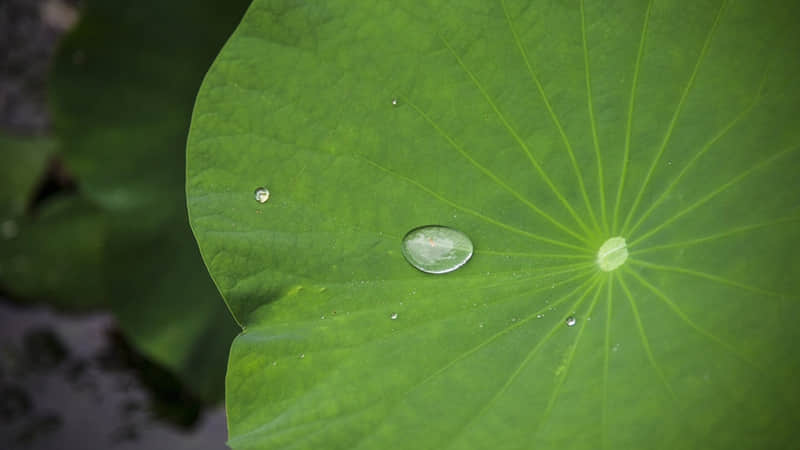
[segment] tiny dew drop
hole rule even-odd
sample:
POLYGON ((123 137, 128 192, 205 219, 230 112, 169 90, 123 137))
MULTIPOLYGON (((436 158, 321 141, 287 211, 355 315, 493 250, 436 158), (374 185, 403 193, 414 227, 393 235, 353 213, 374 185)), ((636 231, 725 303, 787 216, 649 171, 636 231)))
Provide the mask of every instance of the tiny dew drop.
POLYGON ((423 272, 434 274, 442 274, 454 271, 466 264, 472 256, 474 247, 471 241, 467 235, 457 230, 448 227, 432 225, 416 228, 408 232, 402 240, 402 253, 406 260, 413 266, 423 272))
POLYGON ((392 98, 391 102, 392 106, 396 106, 398 105, 398 101, 396 97, 392 98))
POLYGON ((391 313, 391 317, 390 315, 391 320, 396 320, 398 317, 398 313, 393 313, 392 315, 391 313))
POLYGON ((254 192, 254 196, 256 201, 260 203, 264 203, 268 201, 270 194, 269 190, 263 187, 258 187, 254 192))
POLYGON ((575 317, 573 316, 569 316, 566 320, 566 325, 569 327, 571 327, 575 325, 576 323, 577 322, 575 317))

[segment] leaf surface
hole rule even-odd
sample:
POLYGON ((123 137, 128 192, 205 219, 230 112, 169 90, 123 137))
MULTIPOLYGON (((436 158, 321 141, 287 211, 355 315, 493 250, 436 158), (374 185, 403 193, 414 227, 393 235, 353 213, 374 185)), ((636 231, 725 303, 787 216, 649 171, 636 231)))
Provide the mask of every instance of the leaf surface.
POLYGON ((233 344, 227 378, 227 408, 232 448, 448 449, 473 448, 790 448, 796 446, 799 355, 797 350, 800 283, 797 170, 800 166, 798 122, 800 36, 792 21, 797 5, 779 1, 568 1, 301 2, 256 0, 206 77, 195 108, 189 140, 187 189, 191 223, 210 272, 244 331, 233 344), (475 245, 472 260, 453 273, 432 276, 413 269, 401 255, 401 239, 410 229, 439 224, 465 232, 475 245), (629 255, 622 265, 607 273, 597 262, 598 250, 609 237, 624 237, 629 255), (262 185, 271 191, 267 203, 255 202, 252 192, 262 185))

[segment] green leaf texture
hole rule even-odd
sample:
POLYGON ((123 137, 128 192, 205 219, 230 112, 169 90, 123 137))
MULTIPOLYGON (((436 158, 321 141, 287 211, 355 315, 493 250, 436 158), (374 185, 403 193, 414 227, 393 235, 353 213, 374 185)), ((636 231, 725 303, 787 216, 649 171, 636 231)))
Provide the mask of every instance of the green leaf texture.
MULTIPOLYGON (((234 342, 226 378, 230 445, 236 449, 403 449, 796 448, 800 400, 798 339, 800 206, 796 177, 800 162, 800 33, 795 25, 796 1, 430 1, 313 2, 256 0, 208 74, 196 103, 188 146, 188 199, 191 223, 210 272, 244 331, 234 342), (425 225, 443 225, 465 232, 476 246, 470 263, 450 274, 429 275, 412 268, 401 255, 401 239, 409 230, 425 225), (625 238, 628 256, 620 266, 605 272, 597 262, 598 249, 611 237, 625 238), (252 198, 259 185, 272 193, 263 205, 252 198)), ((613 245, 614 265, 622 260, 622 250, 613 245)))

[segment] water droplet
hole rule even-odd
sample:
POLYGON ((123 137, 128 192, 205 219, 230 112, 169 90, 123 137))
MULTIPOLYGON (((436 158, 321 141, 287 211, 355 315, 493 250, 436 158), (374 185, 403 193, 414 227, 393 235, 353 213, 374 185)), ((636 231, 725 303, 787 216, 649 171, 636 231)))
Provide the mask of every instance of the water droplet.
POLYGON ((392 315, 391 313, 391 317, 390 315, 391 320, 396 320, 398 317, 398 313, 393 313, 392 315))
POLYGON ((258 187, 254 192, 254 196, 256 201, 260 203, 264 203, 268 201, 270 194, 269 190, 263 187, 258 187))
POLYGON ((576 318, 573 316, 569 316, 566 320, 566 325, 569 327, 571 327, 575 325, 576 323, 576 318))
POLYGON ((537 314, 536 317, 537 319, 541 319, 543 316, 543 314, 537 314))
POLYGON ((473 245, 468 236, 457 230, 443 226, 424 226, 412 230, 407 233, 402 242, 402 254, 410 264, 421 271, 433 274, 442 274, 454 271, 462 266, 473 256, 473 245))
POLYGON ((398 105, 398 101, 396 97, 394 97, 393 99, 392 97, 391 103, 393 106, 397 106, 398 105))
POLYGON ((620 344, 616 344, 612 347, 612 351, 615 352, 617 352, 619 350, 620 346, 620 344))
POLYGON ((512 322, 516 322, 517 320, 517 318, 512 318, 511 320, 512 322))
POLYGON ((612 237, 603 243, 598 252, 597 257, 597 263, 603 271, 611 271, 622 265, 626 260, 628 256, 628 252, 625 239, 621 237, 612 237))
POLYGON ((277 366, 277 361, 274 361, 272 364, 273 366, 277 366))
POLYGON ((479 326, 481 328, 485 327, 484 326, 484 323, 480 323, 479 326))
POLYGON ((324 320, 325 318, 325 317, 323 314, 321 317, 321 320, 324 320))
POLYGON ((668 166, 671 166, 672 165, 672 161, 670 159, 667 163, 668 166))
POLYGON ((299 355, 299 359, 304 359, 305 356, 304 353, 299 355))

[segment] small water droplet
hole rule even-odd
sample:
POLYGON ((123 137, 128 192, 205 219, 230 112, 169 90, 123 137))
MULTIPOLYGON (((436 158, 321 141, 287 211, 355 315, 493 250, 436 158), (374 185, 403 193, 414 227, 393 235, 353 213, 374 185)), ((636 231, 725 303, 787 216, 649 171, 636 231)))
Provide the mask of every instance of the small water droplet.
POLYGON ((325 318, 325 317, 323 314, 321 317, 321 320, 324 320, 325 318))
POLYGON ((398 104, 398 100, 395 96, 393 99, 392 97, 391 103, 393 106, 397 106, 398 104))
POLYGON ((566 325, 569 327, 571 327, 575 325, 576 323, 576 318, 573 316, 569 316, 566 320, 566 325))
POLYGON ((667 160, 667 165, 670 166, 672 165, 672 161, 670 159, 668 162, 667 160))
POLYGON ((403 239, 402 244, 402 254, 410 264, 421 271, 433 274, 442 274, 452 272, 463 266, 473 255, 473 245, 468 236, 457 230, 443 226, 424 226, 409 231, 403 239))
POLYGON ((254 192, 254 196, 256 201, 260 203, 264 203, 268 201, 270 194, 269 190, 263 187, 258 187, 254 192))
POLYGON ((537 319, 541 319, 543 316, 543 314, 537 314, 536 317, 537 319))
POLYGON ((274 361, 272 364, 273 366, 277 366, 277 361, 274 361))
POLYGON ((390 316, 391 320, 396 320, 398 317, 398 313, 394 313, 390 316))
POLYGON ((612 351, 615 352, 617 352, 619 350, 620 346, 620 344, 616 344, 612 347, 612 351))
POLYGON ((485 327, 484 326, 484 323, 480 323, 479 326, 481 328, 485 327))
POLYGON ((305 353, 299 355, 300 360, 301 359, 304 359, 305 355, 303 354, 305 353))
POLYGON ((512 322, 516 322, 517 320, 517 318, 512 318, 511 320, 512 322))

